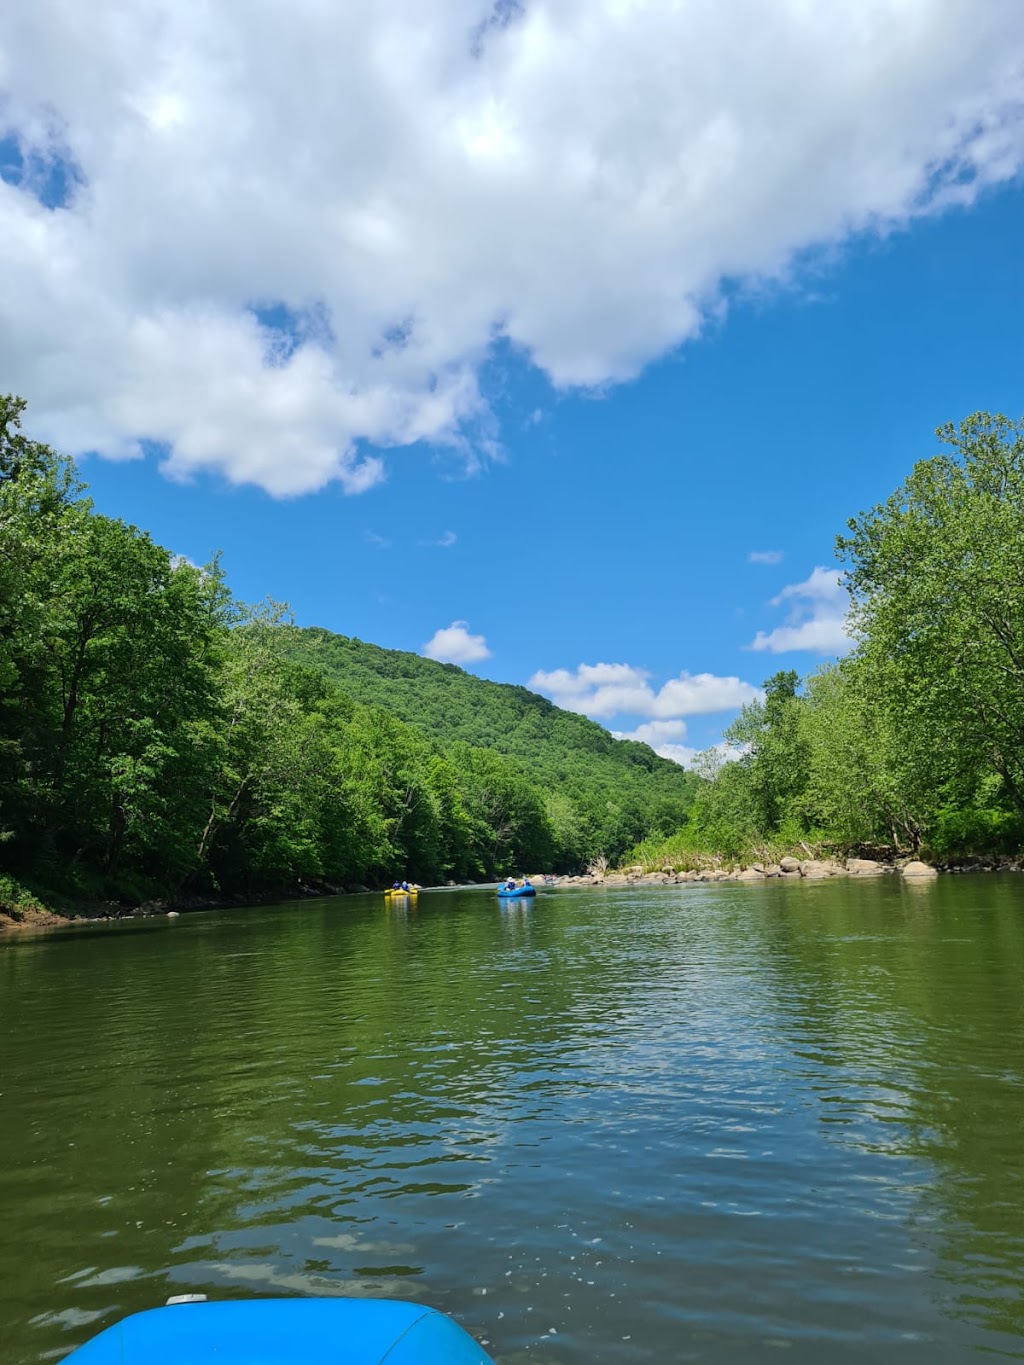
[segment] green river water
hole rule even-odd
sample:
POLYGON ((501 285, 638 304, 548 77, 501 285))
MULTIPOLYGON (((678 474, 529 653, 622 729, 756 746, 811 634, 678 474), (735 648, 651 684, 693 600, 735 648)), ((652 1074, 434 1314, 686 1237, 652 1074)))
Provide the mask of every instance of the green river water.
POLYGON ((219 1296, 345 1294, 414 1297, 451 1313, 504 1362, 928 1362, 1024 1357, 1024 878, 976 876, 910 887, 899 880, 553 892, 505 909, 485 890, 425 894, 407 911, 367 896, 105 925, 0 941, 0 1362, 12 1365, 56 1360, 116 1317, 187 1291, 219 1296))

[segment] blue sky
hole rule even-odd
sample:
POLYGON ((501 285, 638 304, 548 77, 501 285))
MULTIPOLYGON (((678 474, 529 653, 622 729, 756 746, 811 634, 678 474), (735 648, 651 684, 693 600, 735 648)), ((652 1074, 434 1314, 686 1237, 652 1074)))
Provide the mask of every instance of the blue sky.
MULTIPOLYGON (((217 205, 188 177, 200 143, 190 113, 245 101, 254 126, 282 108, 260 82, 260 52, 246 51, 253 81, 240 97, 216 63, 214 34, 187 30, 174 88, 145 79, 145 35, 107 59, 119 105, 73 81, 88 35, 66 34, 0 103, 0 227, 16 246, 4 321, 30 339, 0 358, 30 403, 29 427, 79 453, 98 508, 134 522, 197 562, 220 550, 237 595, 288 601, 297 619, 400 649, 433 651, 496 680, 529 684, 681 759, 716 740, 738 704, 778 667, 807 671, 843 645, 831 547, 848 516, 885 497, 935 444, 933 427, 982 407, 1021 415, 1024 193, 1019 112, 1007 104, 1006 53, 1024 50, 1019 10, 996 4, 982 37, 940 5, 922 4, 932 41, 897 30, 906 8, 878 0, 866 36, 798 32, 777 16, 750 43, 815 51, 825 71, 851 78, 850 107, 798 62, 793 111, 775 83, 750 96, 740 74, 724 69, 666 129, 656 82, 686 75, 658 56, 667 41, 692 39, 670 7, 646 4, 632 34, 640 100, 652 84, 650 124, 612 118, 585 93, 622 78, 599 42, 560 49, 548 6, 526 5, 520 28, 498 29, 486 100, 413 67, 401 94, 428 111, 459 88, 460 158, 447 151, 405 219, 395 204, 412 133, 393 136, 394 170, 382 170, 338 134, 311 147, 313 181, 281 183, 279 147, 225 140, 199 152, 224 177, 217 205), (551 52, 535 80, 577 87, 576 104, 548 115, 588 145, 605 176, 565 191, 565 158, 537 171, 545 128, 530 128, 517 72, 535 56, 541 19, 551 52), (96 150, 132 100, 145 111, 135 132, 147 173, 178 181, 193 212, 168 225, 156 183, 138 200, 131 156, 96 150), (510 227, 483 192, 484 170, 519 168, 513 203, 530 207, 510 227), (339 238, 332 176, 365 181, 339 238), (240 218, 234 189, 263 173, 267 187, 259 217, 240 218), (770 151, 741 154, 760 118, 777 132, 770 151), (974 112, 957 134, 949 128, 970 95, 974 112), (993 110, 981 140, 974 117, 987 99, 993 110), (56 276, 57 243, 78 274, 56 276), (908 70, 885 59, 905 39, 908 70), (559 213, 544 216, 556 180, 559 213), (829 131, 810 139, 808 117, 829 131), (689 176, 686 202, 671 197, 689 176)), ((0 23, 0 55, 15 56, 22 35, 0 23)), ((272 30, 253 39, 224 20, 229 41, 275 43, 272 30)), ((335 86, 325 79, 319 111, 337 115, 335 86)), ((708 17, 697 37, 712 51, 723 41, 708 17)), ((448 7, 461 25, 475 10, 462 2, 448 7)))

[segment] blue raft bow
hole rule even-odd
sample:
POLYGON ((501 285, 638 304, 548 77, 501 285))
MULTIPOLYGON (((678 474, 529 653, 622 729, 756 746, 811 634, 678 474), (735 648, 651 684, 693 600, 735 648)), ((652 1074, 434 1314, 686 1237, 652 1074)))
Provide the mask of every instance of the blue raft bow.
POLYGON ((299 1298, 175 1304, 134 1314, 111 1326, 67 1357, 64 1365, 341 1365, 414 1365, 494 1365, 490 1358, 465 1331, 436 1310, 409 1302, 331 1298, 299 1298))

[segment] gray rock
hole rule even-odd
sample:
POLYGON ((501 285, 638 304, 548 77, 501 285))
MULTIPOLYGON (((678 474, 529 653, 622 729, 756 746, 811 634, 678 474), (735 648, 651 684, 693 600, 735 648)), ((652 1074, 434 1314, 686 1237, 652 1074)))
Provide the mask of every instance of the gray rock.
POLYGON ((846 863, 846 871, 852 875, 864 876, 882 874, 885 870, 884 865, 875 860, 855 858, 849 858, 846 863))
POLYGON ((799 873, 801 865, 800 860, 791 856, 786 856, 781 859, 779 865, 783 873, 799 873))
POLYGON ((764 872, 753 867, 742 870, 736 878, 737 881, 746 882, 759 882, 765 880, 765 876, 764 872))
POLYGON ((834 875, 834 865, 825 861, 808 859, 800 863, 800 872, 803 878, 812 880, 819 879, 826 879, 834 875))
POLYGON ((921 861, 915 860, 905 865, 902 870, 902 875, 906 878, 914 879, 917 878, 934 878, 938 876, 937 870, 933 867, 921 861))

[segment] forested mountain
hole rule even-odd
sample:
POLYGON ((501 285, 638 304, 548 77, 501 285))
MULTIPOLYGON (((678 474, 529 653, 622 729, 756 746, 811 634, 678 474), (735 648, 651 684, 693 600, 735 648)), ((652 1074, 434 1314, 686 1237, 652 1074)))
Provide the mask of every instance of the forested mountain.
POLYGON ((482 679, 456 667, 315 628, 282 627, 278 637, 283 655, 292 661, 321 670, 348 695, 363 704, 380 705, 446 749, 461 745, 492 750, 513 759, 520 773, 558 800, 551 805, 562 833, 588 857, 603 851, 613 856, 635 841, 637 829, 668 830, 678 826, 692 804, 699 780, 643 744, 615 739, 604 728, 583 716, 557 708, 545 698, 526 689, 482 679))
POLYGON ((375 885, 404 875, 423 882, 490 877, 508 871, 575 868, 600 853, 614 858, 639 837, 665 835, 686 816, 693 779, 640 745, 618 743, 598 727, 520 689, 499 687, 423 660, 285 626, 286 612, 271 605, 253 609, 233 600, 219 562, 198 568, 177 558, 139 529, 95 512, 72 462, 21 432, 22 401, 0 397, 0 909, 26 904, 31 892, 59 905, 91 900, 287 891, 299 885, 375 885), (341 654, 363 660, 362 667, 339 668, 341 654))

